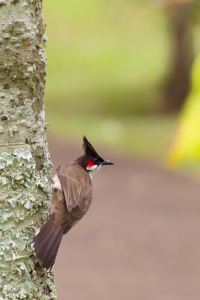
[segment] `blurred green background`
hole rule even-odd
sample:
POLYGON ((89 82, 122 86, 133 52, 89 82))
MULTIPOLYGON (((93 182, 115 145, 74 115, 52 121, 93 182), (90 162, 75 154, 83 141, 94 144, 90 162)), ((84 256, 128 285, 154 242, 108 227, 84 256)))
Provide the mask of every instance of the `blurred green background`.
POLYGON ((125 0, 57 0, 44 0, 43 12, 47 26, 46 32, 48 37, 46 48, 48 63, 47 70, 48 70, 45 99, 47 122, 51 124, 51 136, 56 136, 78 140, 85 134, 95 144, 104 144, 107 148, 114 149, 136 157, 163 161, 169 148, 178 123, 178 114, 190 89, 190 84, 185 84, 183 79, 180 84, 176 80, 178 74, 182 74, 187 77, 186 82, 189 81, 193 59, 199 48, 199 35, 200 31, 196 15, 196 2, 187 3, 182 5, 169 5, 171 1, 125 0), (185 47, 186 58, 177 51, 185 47), (180 93, 180 102, 176 107, 172 107, 180 93), (180 66, 184 66, 184 61, 189 62, 183 71, 180 66), (182 26, 182 33, 177 30, 176 26, 182 26), (179 92, 184 85, 186 89, 183 93, 179 92), (185 35, 182 42, 180 38, 180 34, 185 35), (176 63, 181 56, 182 62, 176 63), (184 46, 178 47, 178 43, 184 46), (172 99, 173 104, 168 100, 172 99))

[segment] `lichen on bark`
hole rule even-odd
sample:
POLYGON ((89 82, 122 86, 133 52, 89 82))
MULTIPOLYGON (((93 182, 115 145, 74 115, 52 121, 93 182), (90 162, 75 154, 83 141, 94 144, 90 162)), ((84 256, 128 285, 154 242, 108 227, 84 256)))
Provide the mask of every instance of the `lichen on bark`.
POLYGON ((32 252, 31 241, 36 232, 48 217, 50 192, 49 187, 50 172, 52 167, 45 132, 46 128, 44 98, 44 93, 46 69, 46 58, 44 46, 46 40, 45 25, 42 14, 42 0, 9 0, 0 2, 0 266, 1 270, 0 279, 0 299, 56 299, 54 273, 44 271, 32 252))
POLYGON ((42 172, 36 170, 36 163, 30 151, 22 148, 16 148, 11 155, 5 152, 1 154, 0 159, 0 216, 1 243, 0 244, 0 263, 1 273, 0 282, 1 290, 0 294, 3 299, 56 299, 55 295, 54 276, 49 272, 45 272, 35 258, 32 252, 31 243, 33 237, 40 224, 44 222, 48 216, 49 206, 47 199, 49 196, 49 189, 48 178, 50 161, 46 162, 42 172))

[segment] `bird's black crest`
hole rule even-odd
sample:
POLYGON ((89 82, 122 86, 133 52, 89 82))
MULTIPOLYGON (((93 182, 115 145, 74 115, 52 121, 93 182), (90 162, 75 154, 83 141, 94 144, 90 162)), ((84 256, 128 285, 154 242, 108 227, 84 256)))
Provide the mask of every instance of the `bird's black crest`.
POLYGON ((85 152, 85 155, 93 156, 97 157, 101 160, 104 161, 98 154, 93 147, 89 142, 85 136, 83 138, 83 148, 85 152))

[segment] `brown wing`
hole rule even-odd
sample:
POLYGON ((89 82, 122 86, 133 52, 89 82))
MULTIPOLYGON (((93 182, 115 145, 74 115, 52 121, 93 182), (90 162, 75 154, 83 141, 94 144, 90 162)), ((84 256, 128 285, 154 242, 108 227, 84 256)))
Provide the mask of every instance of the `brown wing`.
POLYGON ((57 173, 63 190, 65 197, 67 208, 68 211, 71 212, 73 208, 74 208, 79 205, 80 199, 81 190, 81 186, 78 182, 77 170, 72 170, 70 167, 70 165, 62 165, 56 169, 57 173))
POLYGON ((56 195, 56 199, 54 213, 55 217, 54 218, 54 226, 58 226, 64 223, 66 220, 68 213, 65 198, 63 192, 59 190, 57 190, 56 195))
POLYGON ((86 213, 91 203, 92 197, 92 185, 90 177, 86 171, 77 165, 70 165, 64 164, 57 168, 57 172, 63 191, 65 197, 65 201, 67 209, 68 214, 67 218, 67 222, 70 227, 74 226, 86 213))

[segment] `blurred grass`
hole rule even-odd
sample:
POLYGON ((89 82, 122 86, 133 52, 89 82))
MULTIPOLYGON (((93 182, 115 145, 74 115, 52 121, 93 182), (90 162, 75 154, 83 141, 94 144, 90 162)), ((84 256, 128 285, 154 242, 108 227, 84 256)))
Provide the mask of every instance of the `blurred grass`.
POLYGON ((51 116, 51 114, 47 116, 47 121, 54 119, 54 124, 51 129, 51 137, 54 136, 65 139, 69 138, 76 141, 81 142, 84 135, 96 145, 101 144, 106 148, 117 153, 125 153, 126 155, 144 159, 148 159, 156 161, 164 162, 165 154, 170 144, 173 133, 177 124, 175 116, 165 117, 149 115, 150 116, 137 116, 133 118, 110 119, 106 119, 94 117, 87 118, 83 115, 69 116, 64 119, 58 115, 51 116))
POLYGON ((176 123, 175 117, 161 117, 155 116, 155 111, 160 107, 160 98, 159 93, 166 76, 168 61, 168 53, 167 22, 165 12, 160 8, 156 8, 150 5, 151 1, 137 0, 60 0, 56 1, 50 0, 44 0, 43 12, 47 26, 47 35, 49 39, 47 45, 48 70, 45 99, 47 120, 51 125, 52 135, 68 138, 69 137, 80 140, 84 134, 95 143, 102 143, 106 146, 117 151, 124 151, 126 154, 162 160, 176 123))
POLYGON ((46 88, 46 101, 47 113, 51 111, 58 112, 64 109, 68 113, 95 113, 116 116, 122 115, 154 112, 159 105, 158 91, 164 80, 167 66, 168 43, 166 25, 166 17, 163 10, 150 6, 150 1, 108 0, 61 0, 57 1, 49 0, 44 0, 44 15, 47 25, 47 35, 49 39, 47 43, 48 72, 46 88))

